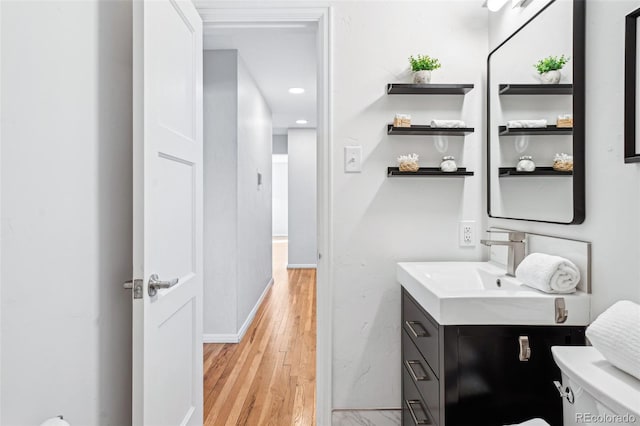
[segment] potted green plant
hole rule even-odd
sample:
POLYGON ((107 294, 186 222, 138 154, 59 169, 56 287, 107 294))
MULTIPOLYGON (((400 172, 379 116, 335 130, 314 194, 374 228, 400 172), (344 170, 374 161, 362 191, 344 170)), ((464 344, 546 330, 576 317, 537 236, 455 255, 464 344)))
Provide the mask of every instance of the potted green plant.
POLYGON ((561 70, 570 59, 563 54, 559 57, 555 56, 549 56, 538 61, 534 66, 538 72, 542 83, 547 84, 559 84, 561 77, 561 70))
POLYGON ((413 78, 414 83, 418 84, 425 83, 429 83, 431 79, 431 71, 435 70, 441 67, 440 61, 436 58, 432 58, 427 55, 417 55, 415 58, 413 55, 408 58, 413 72, 414 73, 413 78))

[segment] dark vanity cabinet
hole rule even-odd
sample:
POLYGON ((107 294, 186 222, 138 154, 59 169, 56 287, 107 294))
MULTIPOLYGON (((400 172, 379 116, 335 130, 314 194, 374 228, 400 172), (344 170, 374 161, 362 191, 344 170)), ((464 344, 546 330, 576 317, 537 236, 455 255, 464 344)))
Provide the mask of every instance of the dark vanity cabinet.
POLYGON ((562 426, 562 401, 552 381, 561 379, 561 372, 552 359, 551 346, 585 345, 584 327, 570 326, 474 325, 440 325, 402 288, 402 425, 485 426, 513 424, 537 417, 542 418, 553 426, 562 426), (530 349, 528 360, 520 360, 527 357, 526 340, 530 349))

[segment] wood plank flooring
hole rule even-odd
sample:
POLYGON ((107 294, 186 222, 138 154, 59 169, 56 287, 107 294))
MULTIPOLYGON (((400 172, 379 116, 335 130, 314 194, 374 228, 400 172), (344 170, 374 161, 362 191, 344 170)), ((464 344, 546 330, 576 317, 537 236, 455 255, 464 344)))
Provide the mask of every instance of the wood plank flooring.
POLYGON ((316 269, 299 269, 287 271, 286 266, 287 243, 282 241, 276 241, 273 246, 274 254, 274 283, 240 344, 204 344, 204 425, 243 425, 260 426, 264 425, 283 426, 294 425, 315 426, 316 288, 316 269))

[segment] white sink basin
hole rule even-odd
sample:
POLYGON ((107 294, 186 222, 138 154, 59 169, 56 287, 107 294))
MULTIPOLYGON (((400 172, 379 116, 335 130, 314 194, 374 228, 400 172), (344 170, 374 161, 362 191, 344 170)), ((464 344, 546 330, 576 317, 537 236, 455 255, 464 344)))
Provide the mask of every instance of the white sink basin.
POLYGON ((573 294, 549 294, 527 287, 513 277, 508 277, 503 268, 488 262, 409 262, 397 264, 397 278, 400 283, 425 310, 442 325, 486 324, 517 325, 589 325, 590 298, 589 294, 579 291, 573 294), (555 298, 564 297, 569 316, 564 324, 555 324, 555 298))

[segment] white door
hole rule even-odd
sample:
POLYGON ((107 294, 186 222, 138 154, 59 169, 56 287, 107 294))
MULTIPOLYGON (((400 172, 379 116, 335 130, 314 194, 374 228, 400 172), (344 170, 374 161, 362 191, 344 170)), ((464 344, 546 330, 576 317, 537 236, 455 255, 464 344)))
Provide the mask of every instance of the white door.
POLYGON ((202 322, 203 263, 202 244, 203 219, 202 50, 202 22, 193 4, 187 0, 134 0, 133 28, 134 104, 134 273, 135 282, 133 310, 133 426, 201 425, 203 421, 202 322), (154 286, 153 275, 161 282, 154 286))

